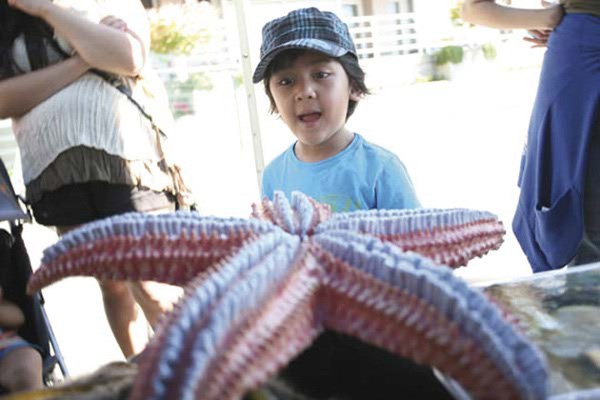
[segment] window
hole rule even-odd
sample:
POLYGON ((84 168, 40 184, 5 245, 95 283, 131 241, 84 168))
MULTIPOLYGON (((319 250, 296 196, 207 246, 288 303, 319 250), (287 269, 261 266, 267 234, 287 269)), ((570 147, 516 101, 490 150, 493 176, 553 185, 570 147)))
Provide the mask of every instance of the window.
POLYGON ((413 4, 413 0, 392 0, 388 1, 387 8, 388 13, 394 13, 392 14, 413 12, 414 10, 413 4))
POLYGON ((341 18, 348 18, 360 16, 364 15, 364 13, 361 0, 343 0, 341 6, 341 18))
POLYGON ((356 4, 343 4, 342 7, 342 16, 345 17, 355 17, 359 15, 358 5, 356 4))

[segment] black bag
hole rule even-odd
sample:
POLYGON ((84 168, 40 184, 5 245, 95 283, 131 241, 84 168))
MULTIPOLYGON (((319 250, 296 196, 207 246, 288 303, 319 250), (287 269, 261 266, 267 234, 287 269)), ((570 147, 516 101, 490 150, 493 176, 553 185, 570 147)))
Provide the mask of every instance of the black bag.
POLYGON ((15 193, 8 174, 3 162, 0 161, 0 221, 11 220, 24 220, 29 218, 21 209, 17 203, 15 193))

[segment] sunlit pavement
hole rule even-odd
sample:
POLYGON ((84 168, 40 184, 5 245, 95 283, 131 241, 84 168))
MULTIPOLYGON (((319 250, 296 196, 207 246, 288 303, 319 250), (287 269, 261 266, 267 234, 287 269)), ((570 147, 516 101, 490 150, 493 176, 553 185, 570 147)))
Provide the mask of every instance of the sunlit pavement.
MULTIPOLYGON (((509 228, 518 193, 516 185, 518 168, 539 71, 536 67, 487 75, 483 74, 453 82, 444 81, 400 86, 377 90, 360 104, 355 115, 349 120, 349 126, 371 141, 395 151, 406 165, 424 207, 463 207, 492 211, 503 221, 507 231, 506 240, 501 249, 471 263, 468 268, 462 268, 456 272, 470 281, 494 280, 529 274, 529 268, 509 228)), ((225 99, 226 105, 205 103, 195 116, 182 118, 173 145, 180 149, 179 157, 189 173, 191 183, 199 198, 201 211, 205 214, 247 216, 250 211, 250 204, 258 199, 249 128, 234 111, 233 99, 225 99)), ((122 359, 105 319, 98 287, 92 278, 70 278, 55 284, 44 290, 47 310, 59 344, 72 375, 79 376, 111 361, 122 359)), ((263 139, 265 158, 269 160, 293 141, 278 119, 266 115, 265 98, 259 96, 259 110, 262 114, 263 139)), ((28 224, 24 235, 34 267, 38 264, 42 250, 57 239, 52 230, 28 224)))

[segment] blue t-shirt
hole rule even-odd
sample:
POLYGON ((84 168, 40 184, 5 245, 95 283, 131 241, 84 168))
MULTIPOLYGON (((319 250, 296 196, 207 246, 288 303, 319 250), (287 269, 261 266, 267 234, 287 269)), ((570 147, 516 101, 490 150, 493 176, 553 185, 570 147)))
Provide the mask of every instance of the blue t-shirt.
POLYGON ((264 171, 262 181, 262 194, 272 200, 274 190, 283 191, 289 199, 292 191, 300 191, 320 202, 329 204, 334 212, 351 211, 361 209, 399 209, 420 207, 412 183, 404 166, 396 155, 385 149, 367 142, 358 133, 353 140, 344 150, 332 157, 318 162, 303 162, 296 157, 293 145, 271 162, 264 171))

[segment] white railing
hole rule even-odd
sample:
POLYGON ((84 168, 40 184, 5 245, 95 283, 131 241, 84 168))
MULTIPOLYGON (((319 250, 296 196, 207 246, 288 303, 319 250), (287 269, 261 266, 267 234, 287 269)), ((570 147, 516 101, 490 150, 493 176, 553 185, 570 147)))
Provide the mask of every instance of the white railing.
MULTIPOLYGON (((435 38, 425 30, 425 25, 421 25, 419 17, 416 13, 399 13, 345 18, 357 49, 358 56, 362 60, 371 62, 383 57, 394 57, 428 53, 447 45, 470 46, 475 42, 504 41, 513 37, 515 33, 510 31, 504 32, 498 30, 486 31, 483 35, 466 30, 457 29, 456 32, 444 32, 444 37, 435 38), (454 40, 447 40, 450 35, 454 40)), ((162 77, 167 80, 172 79, 177 75, 186 75, 193 72, 202 72, 207 73, 239 70, 240 49, 235 25, 222 19, 211 24, 210 31, 210 40, 197 46, 191 55, 183 57, 177 62, 176 57, 168 56, 163 57, 163 62, 157 66, 162 77)))
POLYGON ((402 13, 400 14, 393 14, 366 16, 347 18, 345 21, 348 25, 356 46, 359 58, 374 58, 388 56, 394 56, 418 53, 421 51, 419 40, 417 21, 417 16, 413 13, 402 13))
MULTIPOLYGON (((364 59, 411 54, 422 52, 422 47, 417 26, 417 15, 412 13, 380 15, 355 17, 345 19, 357 48, 359 58, 364 59)), ((191 55, 185 57, 185 63, 177 65, 168 62, 157 65, 163 77, 181 72, 181 68, 186 68, 190 71, 197 72, 210 72, 236 69, 239 58, 239 47, 234 26, 227 26, 224 20, 219 24, 212 24, 211 29, 211 40, 205 44, 198 45, 191 55)))

